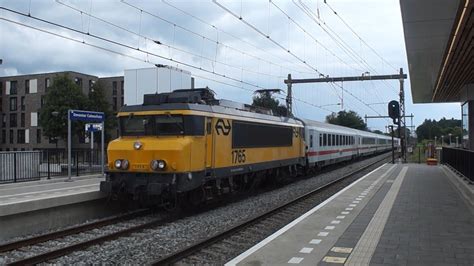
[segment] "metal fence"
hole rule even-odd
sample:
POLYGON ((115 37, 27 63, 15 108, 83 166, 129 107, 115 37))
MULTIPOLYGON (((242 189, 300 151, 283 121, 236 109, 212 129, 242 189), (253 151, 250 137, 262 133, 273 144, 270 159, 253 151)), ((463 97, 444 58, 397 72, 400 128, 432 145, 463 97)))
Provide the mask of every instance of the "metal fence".
MULTIPOLYGON (((0 152, 0 183, 6 183, 38 180, 42 178, 49 178, 61 176, 67 176, 67 150, 61 149, 49 149, 45 150, 0 152)), ((101 151, 98 149, 73 149, 71 160, 72 175, 78 176, 86 174, 101 173, 101 151)))
POLYGON ((450 166, 466 177, 472 182, 474 182, 474 151, 467 150, 463 149, 443 147, 442 152, 442 163, 450 166))
POLYGON ((35 151, 16 151, 14 152, 0 152, 0 183, 18 182, 36 180, 40 179, 40 173, 39 169, 41 157, 41 152, 35 151))

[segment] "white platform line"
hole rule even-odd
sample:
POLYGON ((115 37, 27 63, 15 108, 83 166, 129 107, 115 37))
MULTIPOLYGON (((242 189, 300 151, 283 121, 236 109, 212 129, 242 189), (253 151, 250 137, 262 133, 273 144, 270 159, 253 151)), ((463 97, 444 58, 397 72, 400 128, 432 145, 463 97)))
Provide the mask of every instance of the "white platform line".
MULTIPOLYGON (((226 265, 235 265, 267 244, 290 229, 303 220, 307 217, 311 215, 318 210, 326 205, 341 194, 369 176, 383 167, 388 164, 385 163, 352 183, 335 194, 323 202, 307 212, 282 228, 273 234, 263 240, 244 252, 225 264, 226 265)), ((388 171, 394 167, 392 166, 388 171)))

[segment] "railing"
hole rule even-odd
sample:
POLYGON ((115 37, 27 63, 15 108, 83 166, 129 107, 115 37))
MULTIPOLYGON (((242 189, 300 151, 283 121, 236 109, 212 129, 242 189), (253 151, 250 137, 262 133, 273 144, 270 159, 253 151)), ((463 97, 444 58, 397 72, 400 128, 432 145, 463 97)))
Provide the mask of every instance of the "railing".
MULTIPOLYGON (((67 176, 67 150, 61 149, 46 149, 48 150, 26 151, 22 151, 0 152, 0 183, 7 183, 25 181, 30 181, 61 176, 67 176)), ((86 174, 101 173, 101 150, 77 149, 72 151, 71 156, 71 165, 72 175, 78 176, 86 174)))
POLYGON ((442 152, 442 163, 450 166, 466 177, 472 182, 474 182, 474 151, 467 150, 463 149, 443 147, 442 152))
POLYGON ((40 179, 40 174, 39 168, 41 156, 41 152, 37 151, 16 151, 14 152, 0 152, 0 183, 19 182, 36 180, 40 179))

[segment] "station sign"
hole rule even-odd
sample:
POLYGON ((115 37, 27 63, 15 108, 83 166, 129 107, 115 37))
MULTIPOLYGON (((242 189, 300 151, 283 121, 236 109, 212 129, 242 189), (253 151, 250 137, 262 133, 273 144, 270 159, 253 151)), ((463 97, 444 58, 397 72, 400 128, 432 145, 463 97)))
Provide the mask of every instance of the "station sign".
POLYGON ((93 122, 103 122, 105 119, 105 114, 102 112, 85 111, 79 110, 70 110, 69 115, 69 119, 73 121, 93 122))
POLYGON ((85 131, 88 132, 97 132, 102 130, 102 124, 98 124, 88 123, 85 126, 85 131))

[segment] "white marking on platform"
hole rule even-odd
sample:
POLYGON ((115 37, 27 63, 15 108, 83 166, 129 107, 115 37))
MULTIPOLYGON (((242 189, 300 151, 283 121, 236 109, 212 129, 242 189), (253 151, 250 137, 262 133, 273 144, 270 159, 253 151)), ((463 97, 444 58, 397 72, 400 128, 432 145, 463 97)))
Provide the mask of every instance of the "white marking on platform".
POLYGON ((332 230, 336 227, 334 226, 327 226, 323 229, 328 230, 332 230))
POLYGON ((320 244, 322 240, 320 239, 313 239, 308 243, 313 244, 317 245, 320 244))
POLYGON ((356 207, 358 205, 354 204, 349 204, 350 207, 356 207))
POLYGON ((281 235, 286 232, 306 218, 314 213, 318 210, 326 205, 343 193, 352 187, 380 169, 388 163, 385 163, 352 183, 329 198, 323 202, 307 212, 291 222, 273 234, 258 243, 252 247, 225 264, 226 265, 235 265, 243 260, 281 235))
POLYGON ((297 257, 293 257, 287 262, 290 264, 298 264, 305 258, 297 257))
POLYGON ((335 220, 331 221, 331 224, 339 224, 340 222, 340 220, 335 220))
POLYGON ((303 248, 298 252, 308 254, 312 252, 313 250, 313 248, 305 247, 303 248))
POLYGON ((343 264, 346 260, 346 258, 342 257, 335 257, 328 256, 324 257, 322 261, 324 262, 333 263, 343 264))
POLYGON ((348 254, 352 252, 353 248, 341 247, 334 247, 330 250, 333 252, 340 253, 344 253, 348 254))
POLYGON ((338 216, 335 218, 340 219, 344 219, 346 217, 344 216, 338 216))
POLYGON ((361 202, 357 200, 355 201, 351 202, 357 204, 361 202))
POLYGON ((330 233, 328 232, 320 232, 319 231, 318 236, 326 236, 330 233))
POLYGON ((343 211, 342 210, 341 214, 347 215, 351 213, 347 211, 343 211))
POLYGON ((357 201, 361 201, 363 199, 361 197, 357 197, 356 199, 357 201))
POLYGON ((346 210, 350 211, 354 209, 352 208, 345 208, 345 210, 346 210))

